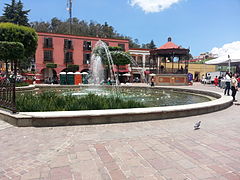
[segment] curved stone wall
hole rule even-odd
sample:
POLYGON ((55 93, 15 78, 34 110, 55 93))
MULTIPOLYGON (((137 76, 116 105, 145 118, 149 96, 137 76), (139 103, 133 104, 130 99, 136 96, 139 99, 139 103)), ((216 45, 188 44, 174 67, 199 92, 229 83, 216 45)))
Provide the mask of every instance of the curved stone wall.
MULTIPOLYGON (((232 105, 232 97, 228 96, 223 96, 222 94, 210 91, 194 90, 189 88, 173 87, 154 87, 154 89, 169 89, 177 91, 183 91, 193 93, 206 95, 211 96, 218 99, 216 99, 208 102, 176 106, 156 107, 125 109, 99 110, 77 111, 69 111, 47 112, 20 112, 17 114, 12 114, 9 112, 4 110, 0 110, 0 118, 14 125, 22 127, 29 126, 34 126, 38 127, 45 126, 56 126, 79 125, 95 124, 114 123, 134 122, 138 121, 161 120, 165 119, 183 117, 196 115, 213 112, 224 109, 232 105)), ((65 87, 56 85, 54 86, 49 86, 52 88, 69 88, 69 86, 65 87)), ((40 86, 38 85, 34 88, 48 88, 50 87, 45 85, 40 86)), ((71 88, 79 88, 79 86, 71 86, 71 88)), ((137 87, 140 88, 150 88, 148 87, 137 87)))

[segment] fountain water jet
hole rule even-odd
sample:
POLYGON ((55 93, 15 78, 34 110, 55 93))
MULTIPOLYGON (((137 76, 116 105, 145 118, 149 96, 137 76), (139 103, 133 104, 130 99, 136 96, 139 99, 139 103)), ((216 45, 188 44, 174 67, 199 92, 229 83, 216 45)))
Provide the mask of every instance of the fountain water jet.
MULTIPOLYGON (((108 80, 112 81, 116 81, 115 87, 119 85, 118 73, 117 73, 113 70, 114 64, 111 54, 120 54, 123 56, 124 56, 129 59, 132 64, 136 67, 139 67, 137 62, 129 55, 124 52, 120 51, 111 51, 110 53, 108 46, 103 41, 99 40, 96 44, 93 50, 93 54, 91 58, 91 64, 89 81, 91 84, 100 85, 107 81, 107 78, 109 78, 108 80), (109 67, 110 77, 105 77, 104 72, 105 66, 103 62, 103 55, 105 58, 105 64, 109 67)), ((144 72, 140 70, 137 70, 141 75, 142 80, 146 83, 147 82, 144 72)))

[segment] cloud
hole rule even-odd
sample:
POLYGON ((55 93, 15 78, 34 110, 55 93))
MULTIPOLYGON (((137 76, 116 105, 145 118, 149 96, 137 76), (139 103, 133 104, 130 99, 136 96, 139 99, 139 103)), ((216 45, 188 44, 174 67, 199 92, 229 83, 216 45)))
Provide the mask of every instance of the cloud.
POLYGON ((225 44, 221 47, 220 48, 214 47, 210 52, 218 57, 226 56, 230 55, 231 58, 236 58, 234 57, 239 56, 240 58, 240 41, 233 41, 235 42, 225 44))
POLYGON ((182 0, 130 0, 129 2, 131 6, 139 6, 144 12, 149 13, 153 13, 162 11, 168 8, 173 4, 180 2, 182 0))

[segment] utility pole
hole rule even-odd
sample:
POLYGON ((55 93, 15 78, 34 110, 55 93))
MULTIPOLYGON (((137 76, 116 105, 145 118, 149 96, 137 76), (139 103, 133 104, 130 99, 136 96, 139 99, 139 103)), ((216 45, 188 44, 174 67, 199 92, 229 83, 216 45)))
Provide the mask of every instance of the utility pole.
POLYGON ((72 34, 72 0, 67 0, 67 9, 69 12, 69 34, 72 34))

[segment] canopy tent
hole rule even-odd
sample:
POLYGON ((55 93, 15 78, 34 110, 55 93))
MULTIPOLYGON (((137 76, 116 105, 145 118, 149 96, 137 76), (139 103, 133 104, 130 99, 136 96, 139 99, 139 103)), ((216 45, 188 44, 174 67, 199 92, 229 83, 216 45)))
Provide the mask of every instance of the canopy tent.
POLYGON ((222 56, 212 60, 206 61, 205 64, 214 65, 230 65, 228 64, 235 65, 239 65, 240 63, 240 53, 238 53, 231 55, 232 56, 226 55, 222 56))

